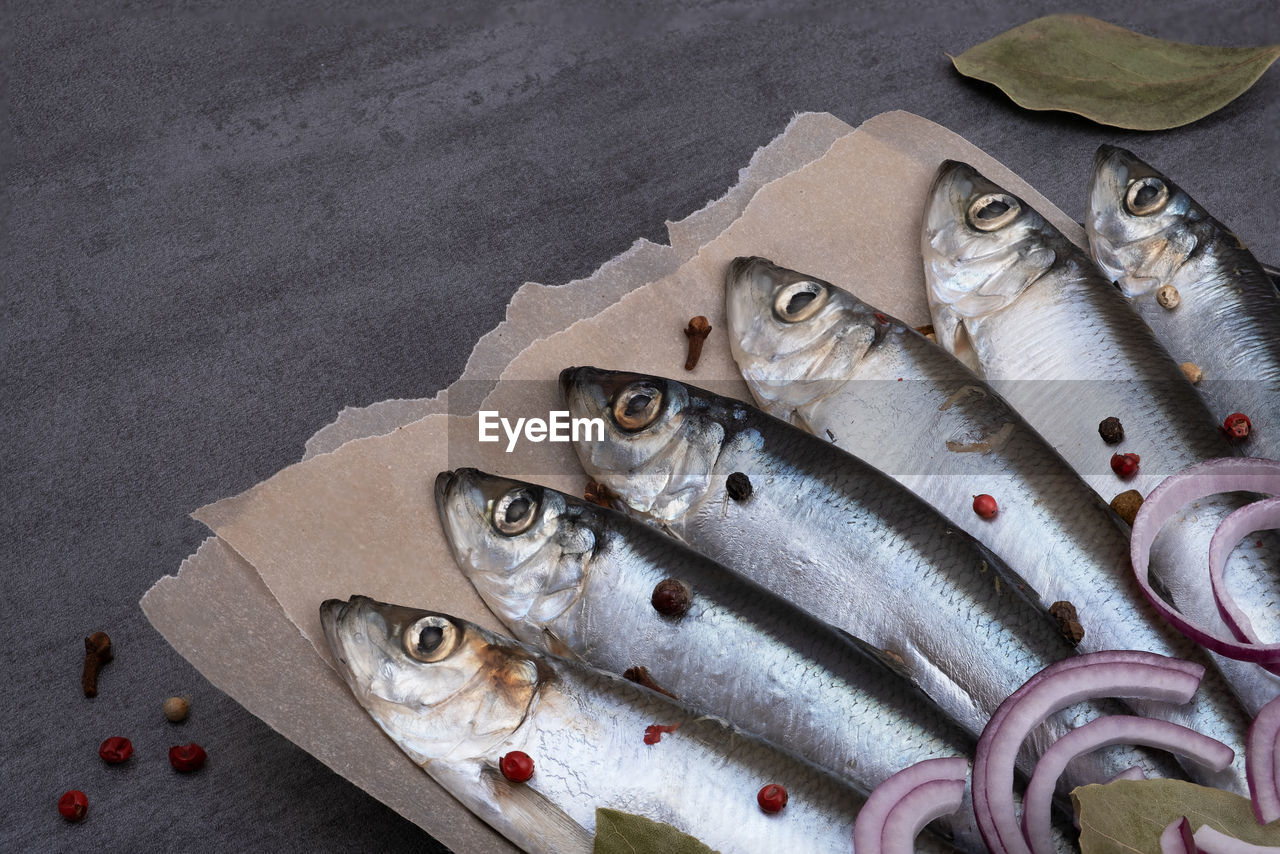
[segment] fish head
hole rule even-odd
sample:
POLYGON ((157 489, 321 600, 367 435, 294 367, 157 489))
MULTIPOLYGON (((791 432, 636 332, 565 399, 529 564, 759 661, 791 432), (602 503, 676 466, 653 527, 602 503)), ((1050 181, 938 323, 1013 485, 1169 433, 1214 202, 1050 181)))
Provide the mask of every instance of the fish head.
POLYGON ((360 703, 391 738, 420 765, 436 760, 459 761, 481 758, 520 727, 548 674, 534 653, 471 623, 443 614, 379 602, 357 595, 346 602, 330 598, 319 607, 325 636, 343 677, 360 703))
POLYGON ((488 605, 519 638, 533 644, 546 644, 559 655, 571 652, 546 643, 553 638, 567 644, 566 628, 555 623, 580 599, 588 566, 598 544, 595 533, 562 493, 544 487, 488 474, 472 468, 438 474, 435 491, 440 520, 457 562, 488 605))
POLYGON ((982 369, 973 346, 973 336, 982 320, 1010 306, 1055 263, 1057 231, 1024 201, 986 178, 970 165, 946 160, 937 170, 926 204, 921 244, 930 308, 938 343, 980 374, 982 369))
POLYGON ((876 340, 881 327, 874 309, 829 283, 777 265, 761 257, 739 257, 729 264, 726 280, 726 309, 732 355, 758 403, 773 415, 794 422, 799 409, 838 390, 854 376, 861 361, 876 340))
POLYGON ((1195 233, 1188 225, 1206 216, 1191 198, 1172 181, 1125 149, 1103 144, 1095 156, 1089 192, 1089 202, 1085 225, 1092 255, 1102 271, 1130 297, 1156 290, 1168 281, 1195 247, 1195 233))
POLYGON ((618 495, 629 508, 660 522, 673 522, 710 488, 711 470, 725 437, 723 426, 693 409, 689 390, 679 382, 655 376, 578 366, 562 371, 559 384, 572 417, 598 418, 605 424, 603 441, 593 441, 589 435, 573 443, 586 473, 618 495))

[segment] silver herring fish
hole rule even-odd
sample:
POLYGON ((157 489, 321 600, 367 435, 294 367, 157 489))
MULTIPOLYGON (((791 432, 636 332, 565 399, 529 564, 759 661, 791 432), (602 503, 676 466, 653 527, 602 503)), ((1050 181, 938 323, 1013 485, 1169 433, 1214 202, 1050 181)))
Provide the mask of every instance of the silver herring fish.
MULTIPOLYGON (((353 597, 350 601, 328 600, 320 608, 326 638, 355 697, 402 750, 463 804, 522 849, 535 854, 590 854, 597 806, 615 808, 665 822, 726 854, 764 850, 840 852, 849 850, 853 823, 863 799, 837 778, 712 718, 696 715, 679 704, 622 679, 543 654, 450 616, 353 597), (510 751, 522 751, 533 759, 533 777, 524 783, 512 783, 499 772, 498 760, 510 751), (770 782, 784 786, 790 797, 783 813, 768 816, 757 805, 757 791, 770 782), (646 732, 660 732, 660 739, 646 738, 646 732)), ((917 843, 931 851, 949 850, 942 842, 922 837, 917 843)))
POLYGON ((1219 422, 1239 411, 1252 421, 1252 433, 1240 446, 1251 456, 1280 459, 1280 294, 1255 257, 1226 226, 1215 219, 1179 186, 1125 149, 1102 145, 1094 160, 1086 224, 1091 255, 1105 274, 1112 279, 1175 360, 1193 362, 1204 374, 1196 387, 1219 422))

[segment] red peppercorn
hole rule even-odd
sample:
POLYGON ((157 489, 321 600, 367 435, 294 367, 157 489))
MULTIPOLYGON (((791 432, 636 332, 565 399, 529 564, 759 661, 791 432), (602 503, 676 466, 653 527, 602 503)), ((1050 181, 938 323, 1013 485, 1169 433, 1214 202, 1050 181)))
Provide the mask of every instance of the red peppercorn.
POLYGON ((87 813, 88 803, 87 797, 83 791, 77 790, 69 790, 61 795, 58 802, 58 811, 68 822, 77 822, 84 819, 87 813))
POLYGON ((766 784, 759 792, 757 796, 758 805, 763 812, 773 814, 781 812, 787 804, 788 796, 785 788, 777 784, 766 784))
POLYGON ((1251 423, 1249 418, 1245 414, 1237 412, 1230 415, 1224 421, 1223 428, 1229 438, 1236 440, 1242 440, 1248 437, 1251 431, 1251 423))
POLYGON ((1129 453, 1121 454, 1117 453, 1112 456, 1110 462, 1111 467, 1116 474, 1123 479, 1127 479, 1136 475, 1139 469, 1140 459, 1140 455, 1133 453, 1129 453))
POLYGON ((99 756, 109 764, 121 764, 130 758, 133 752, 133 748, 130 739, 116 736, 105 739, 101 744, 99 750, 99 756))
POLYGON ((204 765, 207 758, 207 753, 202 747, 195 743, 171 747, 169 751, 169 761, 173 768, 179 772, 186 773, 197 771, 204 765))
POLYGON ((534 763, 530 756, 522 751, 512 751, 502 756, 499 762, 499 768, 504 777, 513 782, 520 783, 527 782, 534 774, 534 763))
POLYGON ((998 505, 994 497, 988 494, 975 495, 973 502, 973 511, 980 517, 984 519, 993 519, 998 513, 998 505))

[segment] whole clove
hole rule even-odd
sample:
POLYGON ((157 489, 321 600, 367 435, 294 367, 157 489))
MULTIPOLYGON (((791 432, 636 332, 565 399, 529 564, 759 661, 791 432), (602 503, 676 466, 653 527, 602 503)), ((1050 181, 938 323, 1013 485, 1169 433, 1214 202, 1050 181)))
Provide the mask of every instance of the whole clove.
POLYGON ((98 631, 85 638, 85 658, 82 676, 82 688, 84 696, 91 698, 96 697, 98 692, 98 677, 101 667, 111 661, 113 657, 110 638, 105 632, 98 631))
POLYGON ((692 318, 684 332, 688 339, 688 352, 684 368, 688 371, 694 370, 700 358, 704 343, 712 328, 707 317, 699 315, 692 318))
POLYGON ((676 695, 662 688, 652 677, 646 667, 642 666, 633 666, 624 671, 622 675, 625 679, 677 700, 679 699, 676 695))

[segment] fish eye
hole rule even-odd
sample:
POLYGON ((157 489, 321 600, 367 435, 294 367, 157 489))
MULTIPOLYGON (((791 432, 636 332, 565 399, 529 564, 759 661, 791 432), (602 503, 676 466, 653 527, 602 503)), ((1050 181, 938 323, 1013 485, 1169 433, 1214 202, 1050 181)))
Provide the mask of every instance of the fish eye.
POLYGON ((968 219, 971 226, 980 231, 989 232, 999 230, 1017 218, 1021 210, 1020 202, 1012 196, 1004 193, 989 193, 981 196, 969 206, 968 219))
POLYGON ((495 528, 501 533, 508 536, 515 536, 523 533, 531 527, 535 519, 538 505, 536 496, 527 488, 519 487, 509 491, 495 502, 492 509, 492 521, 495 528))
POLYGON ((1147 216, 1158 212, 1164 208, 1169 198, 1168 186, 1159 177, 1144 177, 1130 182, 1125 197, 1125 205, 1129 212, 1137 216, 1147 216))
POLYGON ((785 285, 778 289, 774 302, 774 312, 778 319, 787 323, 797 323, 813 317, 825 304, 828 294, 827 289, 818 283, 811 281, 803 281, 785 285))
POLYGON ((656 421, 662 407, 662 392, 655 384, 647 381, 637 381, 623 388, 614 398, 611 409, 614 420, 623 431, 636 432, 645 429, 656 421))
POLYGON ((409 655, 416 660, 428 663, 438 662, 449 656, 456 649, 461 637, 461 632, 452 622, 442 616, 430 615, 422 618, 413 623, 405 632, 403 638, 405 648, 409 655))

